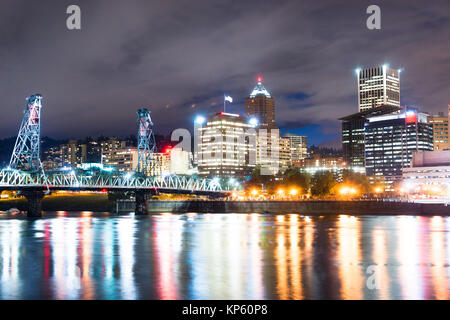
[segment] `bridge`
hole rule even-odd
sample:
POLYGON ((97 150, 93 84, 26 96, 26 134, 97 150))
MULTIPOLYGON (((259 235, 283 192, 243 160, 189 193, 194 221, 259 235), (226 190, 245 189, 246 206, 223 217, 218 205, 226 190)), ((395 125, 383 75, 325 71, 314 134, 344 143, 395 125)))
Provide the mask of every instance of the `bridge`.
POLYGON ((42 217, 41 201, 46 194, 50 194, 52 190, 87 191, 133 191, 135 195, 135 213, 139 215, 148 214, 147 202, 150 196, 160 193, 190 194, 203 195, 217 197, 224 196, 230 192, 230 188, 223 188, 217 179, 210 179, 187 176, 168 175, 164 176, 153 176, 147 175, 151 170, 153 164, 152 155, 156 146, 152 128, 153 124, 150 117, 150 111, 144 108, 138 109, 138 163, 135 172, 108 172, 101 170, 91 170, 69 169, 49 171, 45 172, 40 161, 40 113, 42 105, 42 95, 36 94, 27 98, 27 105, 9 166, 0 170, 0 191, 7 190, 18 190, 27 200, 28 204, 27 217, 42 217))

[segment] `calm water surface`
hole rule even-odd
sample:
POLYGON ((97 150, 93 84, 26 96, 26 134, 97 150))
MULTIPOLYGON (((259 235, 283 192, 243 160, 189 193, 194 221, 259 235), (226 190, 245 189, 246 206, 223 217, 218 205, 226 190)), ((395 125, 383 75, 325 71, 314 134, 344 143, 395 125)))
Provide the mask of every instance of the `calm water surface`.
POLYGON ((136 217, 132 215, 118 216, 107 214, 57 212, 46 214, 43 219, 33 221, 4 214, 0 215, 0 299, 449 299, 450 292, 450 217, 371 216, 357 217, 342 215, 323 217, 311 217, 294 214, 279 215, 255 214, 170 214, 136 217), (378 278, 371 277, 373 271, 378 278))

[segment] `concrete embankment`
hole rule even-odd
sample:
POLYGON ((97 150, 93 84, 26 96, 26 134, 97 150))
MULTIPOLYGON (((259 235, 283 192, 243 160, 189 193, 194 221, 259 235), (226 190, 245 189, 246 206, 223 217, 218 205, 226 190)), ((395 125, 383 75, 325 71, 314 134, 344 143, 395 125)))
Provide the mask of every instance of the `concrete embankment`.
POLYGON ((330 215, 339 214, 362 215, 371 215, 375 214, 384 215, 450 215, 450 207, 443 204, 430 204, 388 201, 149 201, 149 213, 162 213, 166 212, 179 213, 193 212, 204 213, 294 213, 309 215, 330 215))

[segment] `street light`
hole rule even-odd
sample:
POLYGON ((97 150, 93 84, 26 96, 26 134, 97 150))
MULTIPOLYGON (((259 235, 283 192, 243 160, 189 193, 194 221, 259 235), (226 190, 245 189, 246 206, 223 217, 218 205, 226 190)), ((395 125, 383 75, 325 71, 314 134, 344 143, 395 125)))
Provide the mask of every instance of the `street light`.
POLYGON ((205 121, 206 120, 203 116, 199 115, 195 118, 195 124, 202 125, 205 121))
POLYGON ((284 190, 283 189, 279 189, 277 192, 278 196, 282 197, 284 194, 284 190))

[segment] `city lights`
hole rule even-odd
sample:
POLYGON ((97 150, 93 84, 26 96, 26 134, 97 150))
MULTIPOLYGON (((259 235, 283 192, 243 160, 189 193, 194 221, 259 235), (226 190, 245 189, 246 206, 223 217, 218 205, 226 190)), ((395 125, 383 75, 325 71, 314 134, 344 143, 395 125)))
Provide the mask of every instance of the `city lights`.
POLYGON ((353 187, 343 186, 345 187, 342 187, 339 191, 340 194, 343 195, 353 195, 357 193, 357 190, 353 187))
POLYGON ((206 121, 205 117, 204 117, 200 115, 198 115, 195 119, 195 124, 200 125, 202 125, 206 121))
POLYGON ((250 117, 249 124, 253 126, 254 126, 254 127, 258 125, 258 119, 254 117, 252 117, 251 119, 250 117))

